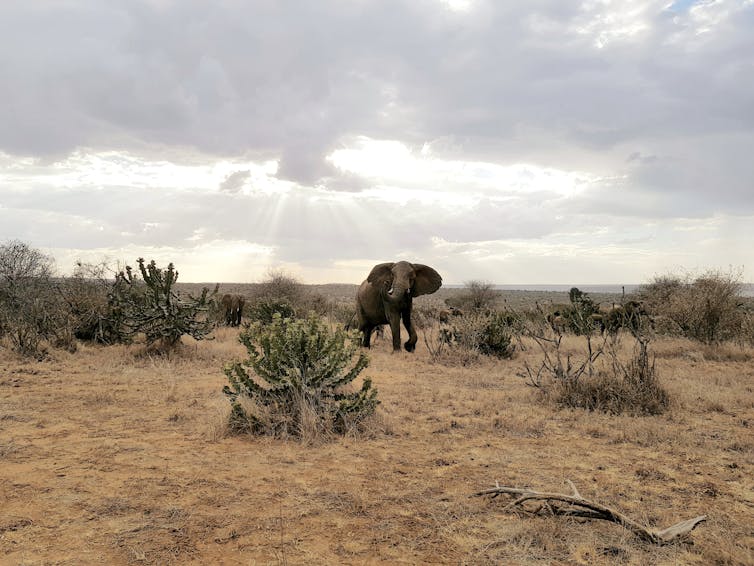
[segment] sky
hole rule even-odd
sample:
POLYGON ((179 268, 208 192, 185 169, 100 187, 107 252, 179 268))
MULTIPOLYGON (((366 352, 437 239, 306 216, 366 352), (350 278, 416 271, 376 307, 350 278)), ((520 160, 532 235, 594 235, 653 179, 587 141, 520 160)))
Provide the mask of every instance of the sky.
POLYGON ((478 280, 501 284, 635 284, 662 274, 737 270, 747 282, 754 281, 754 0, 581 0, 300 0, 123 0, 2 0, 0 10, 0 243, 17 238, 54 256, 59 272, 70 272, 77 261, 134 263, 138 257, 176 264, 182 282, 255 282, 281 270, 307 283, 360 283, 375 263, 403 260, 432 265, 449 285, 478 280))

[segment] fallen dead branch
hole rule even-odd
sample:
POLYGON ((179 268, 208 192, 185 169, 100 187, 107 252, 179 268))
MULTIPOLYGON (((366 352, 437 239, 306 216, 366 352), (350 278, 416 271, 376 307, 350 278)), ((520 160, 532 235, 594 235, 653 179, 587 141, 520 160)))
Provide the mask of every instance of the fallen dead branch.
POLYGON ((671 543, 687 535, 700 523, 706 520, 707 516, 703 515, 680 522, 662 530, 655 530, 644 526, 621 513, 603 505, 584 499, 569 479, 568 483, 573 491, 571 495, 556 493, 539 492, 527 489, 500 486, 475 493, 472 496, 483 496, 488 495, 494 498, 503 494, 518 496, 515 500, 505 507, 503 511, 512 510, 518 508, 533 515, 546 514, 604 520, 616 523, 627 529, 644 541, 660 545, 671 543), (530 501, 542 502, 536 508, 527 508, 522 505, 530 501))

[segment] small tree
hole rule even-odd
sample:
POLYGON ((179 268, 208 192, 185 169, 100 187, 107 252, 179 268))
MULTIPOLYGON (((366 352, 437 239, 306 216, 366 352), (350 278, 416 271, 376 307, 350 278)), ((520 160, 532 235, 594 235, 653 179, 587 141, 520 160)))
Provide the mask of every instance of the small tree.
POLYGON ((378 403, 370 378, 365 378, 359 391, 351 392, 346 388, 368 364, 368 357, 359 350, 357 333, 337 329, 333 331, 315 315, 303 320, 291 320, 275 315, 271 324, 254 323, 241 333, 239 339, 249 352, 249 358, 241 362, 237 361, 226 364, 224 371, 231 385, 222 389, 232 402, 231 429, 235 431, 244 430, 259 434, 304 436, 312 427, 317 432, 344 432, 373 413, 378 403))
POLYGON ((709 271, 697 277, 668 275, 657 277, 651 282, 640 287, 637 294, 652 314, 671 321, 681 334, 687 337, 711 344, 724 340, 739 338, 742 334, 745 321, 745 311, 741 307, 741 272, 732 270, 727 273, 716 271, 709 271))
POLYGON ((146 266, 143 258, 138 258, 138 263, 141 279, 135 274, 130 266, 118 273, 109 297, 112 321, 122 334, 129 338, 138 333, 144 333, 148 345, 159 341, 162 347, 168 349, 174 347, 183 335, 188 335, 197 340, 205 338, 214 328, 214 323, 208 315, 212 300, 217 293, 217 288, 210 294, 208 288, 204 288, 200 296, 183 298, 173 288, 178 278, 178 273, 171 262, 165 271, 157 267, 154 259, 146 266))
POLYGON ((492 283, 486 281, 472 280, 465 283, 465 289, 458 296, 445 301, 450 306, 459 307, 467 310, 484 311, 493 309, 501 293, 495 289, 492 283))

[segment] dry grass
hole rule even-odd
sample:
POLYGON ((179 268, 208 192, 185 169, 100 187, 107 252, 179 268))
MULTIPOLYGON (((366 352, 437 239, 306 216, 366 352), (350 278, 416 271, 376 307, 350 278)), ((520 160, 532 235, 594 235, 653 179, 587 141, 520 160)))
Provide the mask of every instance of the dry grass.
MULTIPOLYGON (((81 347, 77 353, 55 352, 47 362, 25 362, 2 349, 0 356, 0 563, 114 564, 257 563, 318 564, 429 563, 472 564, 754 564, 754 535, 750 527, 754 509, 754 372, 749 357, 712 354, 684 340, 654 341, 659 379, 674 401, 667 413, 648 417, 616 416, 577 410, 559 410, 542 403, 518 375, 527 359, 534 363, 536 350, 518 351, 512 360, 480 359, 470 365, 449 367, 433 362, 421 340, 415 354, 391 354, 389 340, 377 342, 366 372, 379 390, 380 414, 368 434, 351 435, 309 445, 277 439, 224 435, 229 407, 219 391, 226 381, 220 367, 225 361, 246 355, 234 329, 222 328, 214 341, 190 342, 168 358, 147 355, 137 347, 81 347), (649 548, 615 525, 577 522, 563 518, 533 518, 503 513, 501 503, 468 498, 472 492, 500 483, 563 491, 565 479, 572 479, 585 497, 605 503, 651 525, 665 527, 681 519, 708 512, 710 519, 693 533, 693 544, 649 548)), ((564 346, 578 352, 579 344, 570 336, 564 346)))

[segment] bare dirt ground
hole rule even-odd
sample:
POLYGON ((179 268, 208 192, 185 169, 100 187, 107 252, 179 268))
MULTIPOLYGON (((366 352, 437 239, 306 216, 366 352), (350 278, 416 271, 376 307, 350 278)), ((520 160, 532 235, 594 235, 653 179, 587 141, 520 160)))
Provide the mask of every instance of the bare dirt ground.
MULTIPOLYGON (((169 359, 145 355, 141 346, 82 347, 75 353, 55 352, 51 360, 30 363, 0 349, 0 564, 754 564, 754 350, 728 346, 712 350, 680 339, 659 339, 652 343, 660 377, 673 399, 671 411, 659 417, 628 417, 559 409, 543 403, 517 374, 537 350, 518 352, 513 360, 483 361, 467 368, 433 364, 421 339, 415 354, 392 354, 384 338, 373 347, 368 374, 379 390, 380 414, 366 436, 338 438, 313 445, 254 437, 225 437, 221 430, 229 408, 220 391, 225 382, 222 364, 246 353, 237 340, 238 329, 221 328, 213 341, 186 341, 182 351, 169 359), (615 524, 555 517, 539 518, 501 512, 507 501, 470 498, 472 492, 500 484, 567 493, 569 478, 586 497, 611 506, 644 523, 661 528, 704 513, 710 518, 693 532, 689 542, 662 547, 649 547, 615 524)), ((568 347, 579 348, 574 337, 568 347)))

